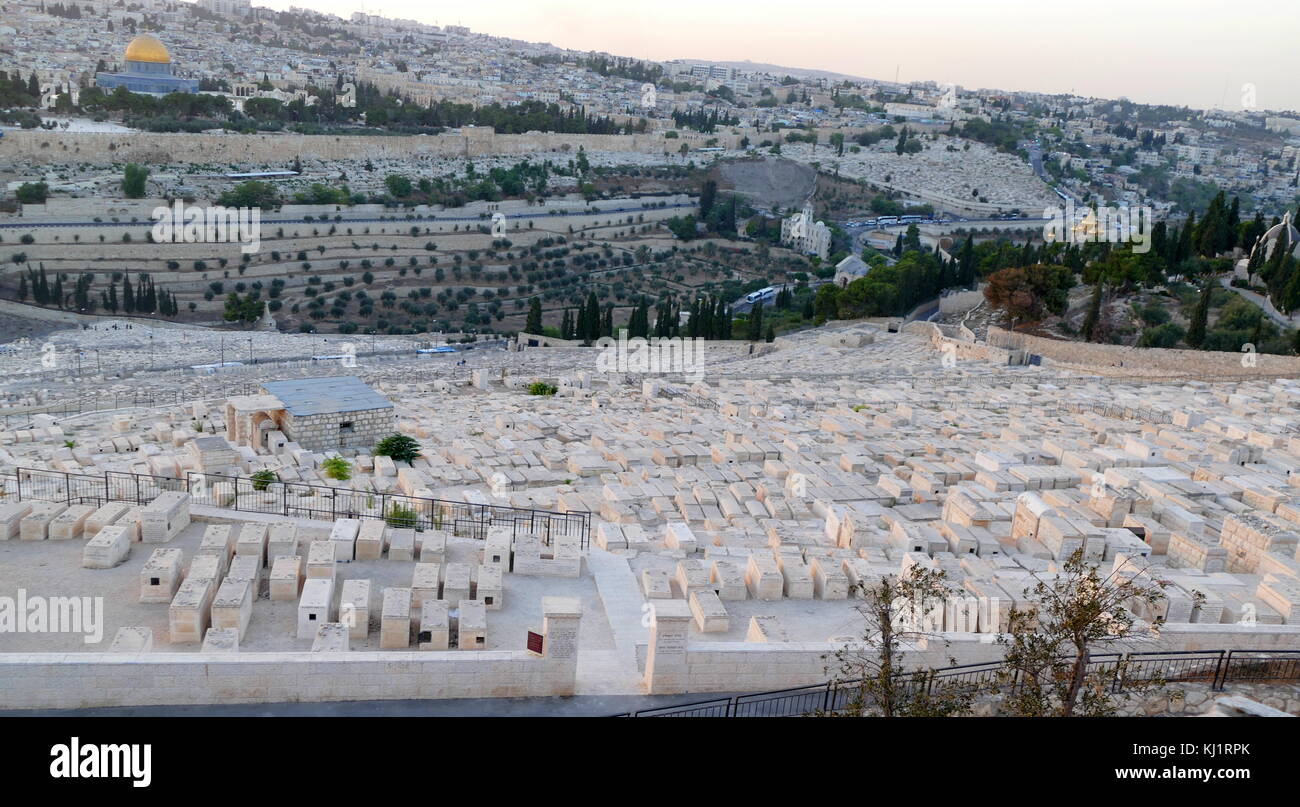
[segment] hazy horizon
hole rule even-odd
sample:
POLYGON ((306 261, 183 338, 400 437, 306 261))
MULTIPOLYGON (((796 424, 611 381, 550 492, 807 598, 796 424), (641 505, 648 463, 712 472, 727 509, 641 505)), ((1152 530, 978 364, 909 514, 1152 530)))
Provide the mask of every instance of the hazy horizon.
POLYGON ((1101 0, 1064 17, 1056 6, 1019 0, 933 0, 924 6, 865 7, 860 1, 831 0, 809 7, 763 0, 703 4, 686 0, 661 0, 653 4, 618 2, 597 5, 589 0, 499 0, 489 5, 438 9, 405 0, 365 3, 357 0, 254 0, 254 4, 284 10, 293 4, 346 18, 356 11, 441 25, 464 25, 478 33, 661 62, 676 59, 768 63, 790 68, 829 71, 879 80, 952 82, 968 89, 988 88, 1128 99, 1143 103, 1241 110, 1245 85, 1252 84, 1257 108, 1300 111, 1300 84, 1287 80, 1286 56, 1298 26, 1279 24, 1298 17, 1294 5, 1273 0, 1244 0, 1227 12, 1214 0, 1156 1, 1141 5, 1117 0, 1101 0))

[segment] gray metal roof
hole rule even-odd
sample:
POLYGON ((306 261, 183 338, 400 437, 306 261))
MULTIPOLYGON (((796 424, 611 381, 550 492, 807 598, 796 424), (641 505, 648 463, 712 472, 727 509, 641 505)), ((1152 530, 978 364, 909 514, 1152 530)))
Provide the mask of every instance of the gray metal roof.
POLYGON ((358 378, 349 376, 300 379, 263 383, 266 392, 278 398, 290 414, 298 416, 393 408, 392 404, 358 378))

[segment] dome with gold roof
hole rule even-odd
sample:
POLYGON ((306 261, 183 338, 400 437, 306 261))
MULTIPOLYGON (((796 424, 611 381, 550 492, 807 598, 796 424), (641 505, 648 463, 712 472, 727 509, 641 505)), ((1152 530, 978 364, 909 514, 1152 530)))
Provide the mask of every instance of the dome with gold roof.
POLYGON ((125 51, 124 60, 128 62, 140 62, 145 63, 168 64, 172 61, 166 48, 160 40, 149 34, 140 34, 131 41, 125 51))
POLYGON ((175 67, 167 49, 157 37, 149 34, 139 34, 128 44, 124 56, 124 71, 120 73, 98 72, 95 78, 95 85, 107 91, 121 88, 131 92, 160 96, 175 92, 193 93, 198 91, 199 82, 195 79, 181 77, 174 74, 175 67))

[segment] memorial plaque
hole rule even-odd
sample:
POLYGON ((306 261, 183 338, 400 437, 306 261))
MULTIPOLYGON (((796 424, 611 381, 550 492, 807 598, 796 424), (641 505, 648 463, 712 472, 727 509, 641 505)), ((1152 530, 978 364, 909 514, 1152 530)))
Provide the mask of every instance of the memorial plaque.
POLYGON ((543 655, 544 639, 543 635, 532 631, 527 631, 527 650, 532 653, 539 655, 543 655))

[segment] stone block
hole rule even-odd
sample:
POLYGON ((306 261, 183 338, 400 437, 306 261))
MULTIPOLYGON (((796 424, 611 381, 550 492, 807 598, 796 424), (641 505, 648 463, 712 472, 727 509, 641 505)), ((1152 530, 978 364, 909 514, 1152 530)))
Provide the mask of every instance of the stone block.
POLYGON ((268 530, 266 524, 258 522, 251 522, 241 525, 236 540, 235 554, 241 556, 250 556, 255 558, 260 565, 265 565, 267 561, 267 548, 268 530))
POLYGON ((339 613, 339 621, 348 627, 350 638, 364 638, 368 636, 370 608, 371 581, 367 579, 349 579, 343 581, 340 598, 339 613))
POLYGON ((334 621, 333 597, 334 587, 334 579, 310 578, 304 584, 297 611, 297 639, 314 639, 320 624, 334 621))
POLYGON ((139 575, 140 586, 139 603, 170 603, 175 595, 181 583, 182 550, 175 548, 155 548, 144 564, 139 575))
POLYGON ((376 519, 366 519, 361 521, 360 527, 357 534, 355 546, 355 559, 359 561, 366 560, 379 560, 382 556, 385 542, 386 522, 376 519))
POLYGON ((446 600, 427 600, 422 604, 419 629, 417 637, 419 650, 448 650, 450 646, 450 628, 449 605, 446 600))
POLYGON ((100 530, 83 548, 82 567, 92 569, 107 569, 115 567, 126 560, 130 552, 129 534, 124 526, 111 525, 100 530))
POLYGON ((273 561, 270 576, 270 600, 275 601, 295 601, 300 597, 302 581, 302 558, 297 555, 275 557, 273 561))
POLYGON ((457 650, 486 650, 487 616, 487 610, 483 603, 474 600, 462 599, 457 604, 457 650))
POLYGON ((380 642, 381 649, 407 649, 410 645, 411 623, 411 589, 402 587, 384 588, 381 615, 380 642))
POLYGON ((705 633, 727 632, 729 628, 729 617, 724 605, 713 590, 705 588, 691 591, 688 600, 698 631, 705 633))

